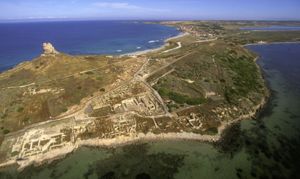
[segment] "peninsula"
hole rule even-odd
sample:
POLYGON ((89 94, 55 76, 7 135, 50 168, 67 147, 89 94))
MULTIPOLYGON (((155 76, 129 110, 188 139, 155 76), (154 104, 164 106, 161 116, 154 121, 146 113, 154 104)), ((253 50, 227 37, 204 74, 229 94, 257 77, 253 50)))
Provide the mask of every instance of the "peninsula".
POLYGON ((158 49, 119 56, 87 55, 72 56, 55 49, 51 43, 43 43, 44 53, 37 58, 20 64, 14 68, 0 74, 0 127, 1 131, 0 162, 2 167, 13 164, 18 164, 20 170, 31 164, 41 164, 64 156, 81 146, 112 146, 147 140, 189 139, 213 142, 219 140, 224 129, 229 125, 240 120, 254 118, 256 114, 266 103, 269 93, 259 68, 255 62, 257 55, 245 49, 243 45, 251 43, 264 43, 286 41, 299 41, 299 31, 284 33, 286 32, 241 31, 240 27, 272 25, 277 22, 194 21, 184 22, 160 22, 160 24, 177 27, 183 32, 180 36, 167 40, 165 45, 158 49))

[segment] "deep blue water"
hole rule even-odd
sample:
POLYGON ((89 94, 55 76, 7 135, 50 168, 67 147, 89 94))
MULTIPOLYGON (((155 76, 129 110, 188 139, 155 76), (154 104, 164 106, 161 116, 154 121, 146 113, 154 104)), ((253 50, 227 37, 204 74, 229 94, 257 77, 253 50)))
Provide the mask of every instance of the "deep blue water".
POLYGON ((300 31, 300 26, 268 26, 266 27, 251 27, 239 28, 242 30, 257 31, 300 31))
POLYGON ((44 42, 51 42, 55 47, 59 51, 71 54, 116 54, 125 53, 159 47, 164 43, 164 39, 177 35, 179 32, 176 28, 154 24, 146 24, 141 22, 125 21, 75 21, 71 22, 42 22, 20 23, 0 23, 0 71, 7 69, 25 60, 29 60, 37 56, 42 53, 41 44, 44 42))

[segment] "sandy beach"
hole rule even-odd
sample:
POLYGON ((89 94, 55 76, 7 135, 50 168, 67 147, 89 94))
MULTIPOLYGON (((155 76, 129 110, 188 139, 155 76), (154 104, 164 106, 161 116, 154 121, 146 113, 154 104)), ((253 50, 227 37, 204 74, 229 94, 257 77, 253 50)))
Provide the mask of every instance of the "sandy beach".
POLYGON ((121 57, 124 56, 135 56, 144 55, 144 54, 156 52, 162 50, 167 47, 168 47, 169 43, 168 45, 168 41, 176 39, 183 37, 187 35, 189 35, 189 33, 185 32, 180 33, 179 35, 172 37, 169 38, 164 41, 164 45, 163 45, 160 47, 153 49, 143 50, 130 53, 128 53, 120 55, 121 57))

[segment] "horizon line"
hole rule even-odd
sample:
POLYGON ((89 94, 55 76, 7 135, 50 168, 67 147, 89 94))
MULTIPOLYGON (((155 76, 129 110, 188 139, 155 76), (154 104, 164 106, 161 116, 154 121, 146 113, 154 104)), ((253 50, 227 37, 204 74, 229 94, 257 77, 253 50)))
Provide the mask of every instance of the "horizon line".
POLYGON ((0 23, 11 22, 55 22, 74 21, 285 21, 296 22, 300 22, 300 19, 283 19, 279 18, 269 19, 260 19, 262 18, 254 19, 225 19, 219 18, 221 19, 215 18, 206 18, 208 19, 202 18, 179 18, 169 19, 143 18, 145 19, 133 18, 124 19, 110 18, 105 19, 95 18, 27 18, 23 19, 0 19, 0 23))

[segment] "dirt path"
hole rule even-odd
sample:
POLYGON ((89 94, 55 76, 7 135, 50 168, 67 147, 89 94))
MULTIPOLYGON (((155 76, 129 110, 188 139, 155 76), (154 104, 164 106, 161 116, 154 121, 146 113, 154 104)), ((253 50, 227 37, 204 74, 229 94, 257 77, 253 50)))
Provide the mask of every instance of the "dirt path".
POLYGON ((181 42, 177 42, 177 44, 178 46, 174 48, 167 50, 166 50, 160 53, 167 53, 178 49, 182 48, 182 46, 181 42))

